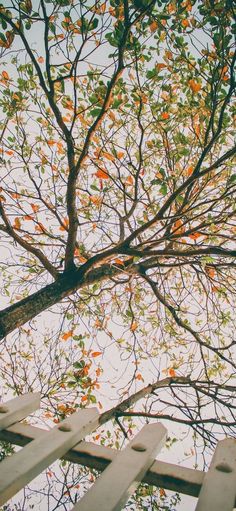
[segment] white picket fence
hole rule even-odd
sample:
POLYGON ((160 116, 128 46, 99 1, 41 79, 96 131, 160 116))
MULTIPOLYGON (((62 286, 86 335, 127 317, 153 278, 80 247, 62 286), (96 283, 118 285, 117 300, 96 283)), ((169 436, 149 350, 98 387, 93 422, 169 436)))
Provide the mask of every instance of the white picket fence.
POLYGON ((99 425, 99 414, 96 408, 85 409, 73 414, 48 431, 18 422, 40 407, 40 394, 31 393, 13 399, 0 407, 0 439, 25 447, 4 460, 0 464, 0 506, 6 502, 57 459, 62 457, 70 461, 103 471, 92 487, 82 499, 74 506, 73 511, 120 511, 141 481, 178 492, 198 497, 196 511, 233 511, 236 500, 236 439, 227 439, 219 442, 216 449, 208 473, 154 460, 165 441, 167 432, 165 427, 159 423, 146 425, 142 429, 123 451, 118 451, 91 443, 83 441, 84 437, 94 431, 99 425))

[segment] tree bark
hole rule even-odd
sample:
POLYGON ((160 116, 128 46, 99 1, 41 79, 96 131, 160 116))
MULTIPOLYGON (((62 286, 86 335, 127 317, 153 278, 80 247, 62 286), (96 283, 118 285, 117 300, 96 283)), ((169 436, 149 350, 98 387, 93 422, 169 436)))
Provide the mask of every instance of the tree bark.
POLYGON ((91 270, 86 273, 86 265, 83 265, 83 270, 80 268, 64 274, 54 282, 46 286, 40 290, 8 307, 1 312, 0 313, 0 340, 17 328, 29 321, 48 308, 58 303, 64 298, 75 292, 81 288, 102 280, 116 275, 122 270, 109 264, 104 264, 100 267, 91 270))

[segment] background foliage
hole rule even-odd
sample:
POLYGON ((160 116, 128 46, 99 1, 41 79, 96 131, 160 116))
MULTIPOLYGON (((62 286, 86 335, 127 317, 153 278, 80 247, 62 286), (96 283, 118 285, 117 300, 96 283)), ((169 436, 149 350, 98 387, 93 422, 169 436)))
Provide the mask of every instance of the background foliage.
MULTIPOLYGON (((39 420, 51 424, 82 407, 97 404, 101 412, 129 397, 125 406, 114 409, 110 416, 116 419, 114 428, 104 427, 92 440, 119 448, 141 420, 162 419, 177 434, 170 438, 168 446, 190 434, 192 448, 187 454, 199 464, 198 451, 205 455, 221 436, 235 434, 235 321, 232 312, 235 306, 235 203, 233 199, 236 181, 233 165, 235 150, 233 138, 234 42, 235 13, 231 1, 126 0, 88 1, 59 0, 21 1, 11 0, 0 7, 1 165, 0 229, 2 297, 3 309, 0 314, 2 396, 36 390, 42 391, 43 408, 39 420), (135 404, 141 388, 145 399, 135 404)), ((167 509, 176 503, 166 504, 165 492, 159 493, 157 501, 152 491, 148 503, 138 495, 133 509, 167 509)), ((55 509, 75 501, 76 497, 65 482, 55 509)), ((85 474, 61 467, 73 488, 85 474)), ((59 484, 52 471, 47 480, 59 484)))

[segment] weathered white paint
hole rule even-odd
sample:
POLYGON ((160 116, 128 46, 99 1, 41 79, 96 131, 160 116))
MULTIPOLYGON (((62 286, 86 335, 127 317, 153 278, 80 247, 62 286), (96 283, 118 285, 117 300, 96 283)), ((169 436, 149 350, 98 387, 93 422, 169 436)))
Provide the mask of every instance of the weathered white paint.
POLYGON ((145 426, 141 431, 130 443, 124 450, 119 452, 114 460, 99 478, 88 492, 73 509, 73 511, 119 511, 134 492, 148 469, 152 464, 158 451, 160 450, 165 440, 167 431, 163 425, 159 424, 150 424, 145 426))
POLYGON ((0 430, 6 429, 9 425, 10 426, 16 422, 21 420, 26 417, 34 411, 40 408, 40 393, 28 393, 17 397, 3 404, 0 403, 0 430))
POLYGON ((0 505, 2 505, 16 493, 25 486, 48 466, 58 458, 62 456, 88 434, 98 427, 99 414, 96 408, 81 410, 77 413, 73 414, 44 435, 34 440, 20 451, 2 461, 0 465, 0 505))
MULTIPOLYGON (((205 474, 203 471, 198 470, 156 460, 150 468, 144 477, 143 482, 193 496, 197 497, 201 488, 205 474)), ((63 458, 69 461, 93 468, 97 470, 102 471, 114 460, 117 455, 117 450, 100 445, 95 444, 91 442, 82 441, 67 452, 63 458)), ((4 431, 0 431, 0 440, 4 440, 16 445, 24 446, 36 438, 47 436, 48 432, 37 427, 21 423, 12 425, 4 431)))
POLYGON ((236 439, 226 439, 218 443, 214 454, 212 460, 209 470, 205 475, 201 491, 200 491, 198 503, 196 507, 196 511, 232 511, 234 508, 236 496, 236 439))

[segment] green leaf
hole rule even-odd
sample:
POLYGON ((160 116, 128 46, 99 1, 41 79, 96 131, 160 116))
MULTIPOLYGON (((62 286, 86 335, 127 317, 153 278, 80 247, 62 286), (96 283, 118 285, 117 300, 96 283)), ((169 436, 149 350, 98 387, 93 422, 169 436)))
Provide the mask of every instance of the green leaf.
POLYGON ((227 182, 227 184, 231 184, 236 182, 236 174, 232 174, 234 175, 231 175, 227 182))
POLYGON ((160 192, 165 196, 167 193, 167 184, 165 183, 163 183, 160 189, 160 192))
POLYGON ((90 111, 90 115, 93 117, 97 117, 101 112, 102 109, 98 107, 99 108, 96 108, 90 111))

